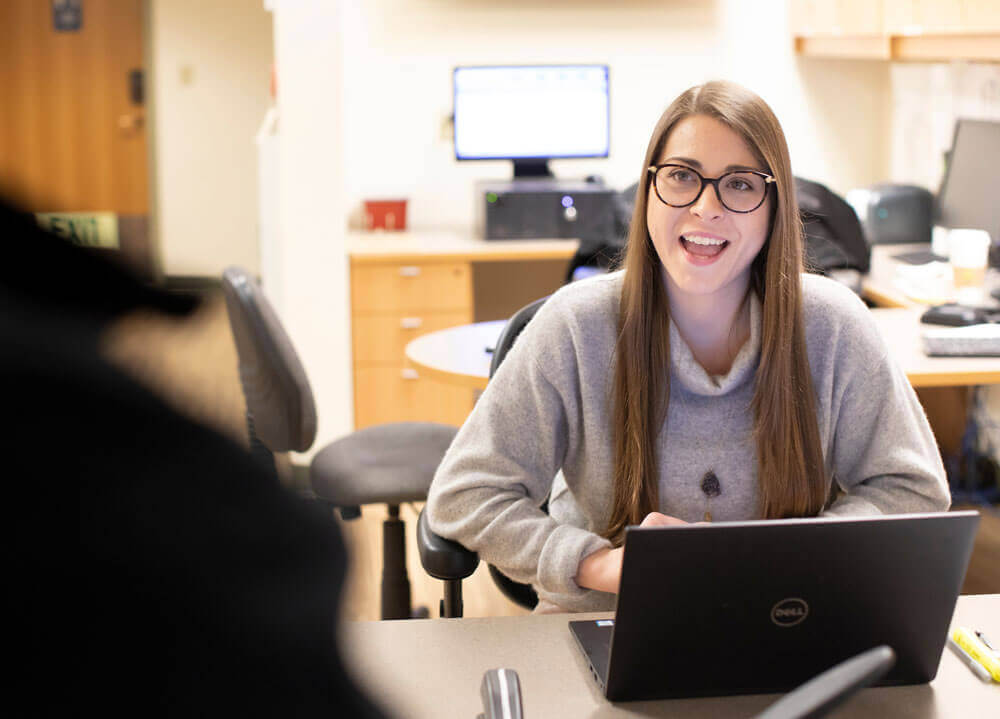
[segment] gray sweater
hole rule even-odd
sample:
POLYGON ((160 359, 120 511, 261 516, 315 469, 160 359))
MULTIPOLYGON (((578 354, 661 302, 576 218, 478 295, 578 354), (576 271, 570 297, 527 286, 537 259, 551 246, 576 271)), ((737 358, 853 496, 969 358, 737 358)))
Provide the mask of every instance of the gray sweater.
MULTIPOLYGON (((453 442, 435 476, 426 505, 432 530, 473 550, 515 580, 533 584, 541 598, 571 611, 613 610, 614 595, 581 588, 574 580, 581 559, 610 542, 597 535, 606 527, 612 503, 613 441, 611 428, 612 370, 622 272, 617 272, 567 285, 550 298, 519 337, 453 442), (550 496, 548 515, 538 508, 550 496)), ((820 276, 802 275, 808 356, 817 398, 819 431, 828 472, 845 492, 825 514, 852 515, 946 510, 951 502, 940 455, 923 410, 902 370, 892 360, 867 308, 848 288, 820 276)), ((687 521, 700 521, 709 510, 714 521, 756 519, 757 478, 751 402, 760 351, 761 305, 754 294, 751 306, 751 334, 725 377, 710 377, 695 359, 671 322, 671 385, 668 417, 658 437, 660 511, 687 521), (701 485, 710 472, 720 493, 710 498, 701 485)))

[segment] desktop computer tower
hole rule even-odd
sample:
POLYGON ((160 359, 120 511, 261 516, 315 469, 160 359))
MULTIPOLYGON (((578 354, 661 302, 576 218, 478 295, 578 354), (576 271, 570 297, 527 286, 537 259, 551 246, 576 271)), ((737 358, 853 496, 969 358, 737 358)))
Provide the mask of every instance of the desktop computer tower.
POLYGON ((540 178, 503 181, 482 181, 476 184, 476 221, 478 234, 486 240, 561 238, 588 238, 602 235, 612 224, 614 191, 599 181, 577 181, 540 178))

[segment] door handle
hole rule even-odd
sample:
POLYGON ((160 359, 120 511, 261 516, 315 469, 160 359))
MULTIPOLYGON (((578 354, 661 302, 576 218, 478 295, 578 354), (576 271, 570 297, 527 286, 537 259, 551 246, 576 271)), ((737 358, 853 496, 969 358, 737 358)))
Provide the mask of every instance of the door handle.
POLYGON ((118 120, 118 129, 124 134, 129 134, 140 131, 144 126, 144 114, 137 112, 132 112, 119 115, 118 120))

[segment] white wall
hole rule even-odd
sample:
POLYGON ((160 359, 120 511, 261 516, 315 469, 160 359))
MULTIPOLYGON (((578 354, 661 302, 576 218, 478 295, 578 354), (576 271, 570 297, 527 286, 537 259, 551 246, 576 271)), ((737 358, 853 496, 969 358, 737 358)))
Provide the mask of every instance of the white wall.
POLYGON ((619 188, 637 180, 648 136, 660 113, 675 95, 692 84, 719 77, 735 79, 758 91, 771 103, 786 128, 796 173, 826 182, 839 191, 885 179, 888 157, 884 139, 888 108, 887 64, 832 61, 800 62, 793 56, 785 0, 740 1, 664 0, 567 0, 545 9, 528 0, 274 0, 274 13, 280 120, 280 235, 277 263, 283 276, 280 302, 290 334, 299 349, 316 391, 320 420, 318 445, 352 429, 351 369, 348 288, 344 241, 348 218, 366 196, 409 196, 411 228, 458 227, 469 231, 473 223, 473 181, 511 175, 509 162, 456 162, 445 123, 451 112, 451 71, 456 64, 597 62, 611 65, 612 109, 612 155, 608 160, 553 161, 553 171, 568 178, 598 173, 619 188))
POLYGON ((341 44, 340 2, 336 0, 274 0, 274 34, 276 62, 279 69, 278 109, 279 117, 279 193, 277 261, 275 285, 281 289, 278 301, 286 328, 301 357, 316 397, 319 425, 313 450, 353 429, 353 398, 352 394, 347 260, 344 247, 346 216, 343 194, 344 143, 341 77, 346 67, 341 44))
POLYGON ((153 130, 154 218, 163 271, 169 275, 217 276, 228 264, 239 264, 254 272, 258 272, 256 157, 253 137, 269 103, 269 83, 274 41, 271 16, 257 0, 150 0, 152 76, 149 89, 155 114, 153 130))
POLYGON ((960 118, 1000 121, 1000 64, 955 62, 947 64, 934 63, 894 64, 891 69, 892 106, 891 121, 892 148, 890 174, 892 181, 921 185, 936 193, 939 189, 944 167, 944 154, 952 145, 955 121, 960 118))
POLYGON ((351 210, 366 196, 409 196, 411 227, 472 226, 475 179, 510 176, 509 162, 455 162, 450 137, 444 130, 451 107, 451 70, 456 64, 597 62, 611 65, 611 157, 606 160, 564 160, 551 163, 557 175, 576 177, 601 173, 613 186, 624 187, 638 179, 643 152, 656 119, 672 98, 687 86, 713 78, 731 78, 759 92, 772 106, 785 126, 796 172, 842 191, 886 178, 888 154, 884 140, 888 110, 888 66, 884 63, 833 61, 798 61, 793 54, 785 0, 714 0, 630 0, 621 4, 602 0, 572 0, 542 8, 527 0, 501 3, 484 0, 370 0, 344 3, 344 79, 345 189, 351 210))

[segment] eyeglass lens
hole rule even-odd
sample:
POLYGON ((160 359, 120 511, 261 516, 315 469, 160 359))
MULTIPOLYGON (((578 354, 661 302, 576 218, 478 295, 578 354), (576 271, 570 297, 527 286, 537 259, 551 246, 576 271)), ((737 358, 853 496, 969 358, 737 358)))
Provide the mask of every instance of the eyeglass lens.
MULTIPOLYGON (((749 172, 732 172, 719 177, 717 188, 720 200, 727 209, 737 212, 746 212, 754 209, 762 204, 766 190, 766 182, 762 176, 749 172)), ((656 190, 662 200, 669 205, 683 206, 694 202, 702 186, 702 177, 696 172, 688 168, 676 166, 665 166, 658 169, 655 176, 656 190)))

